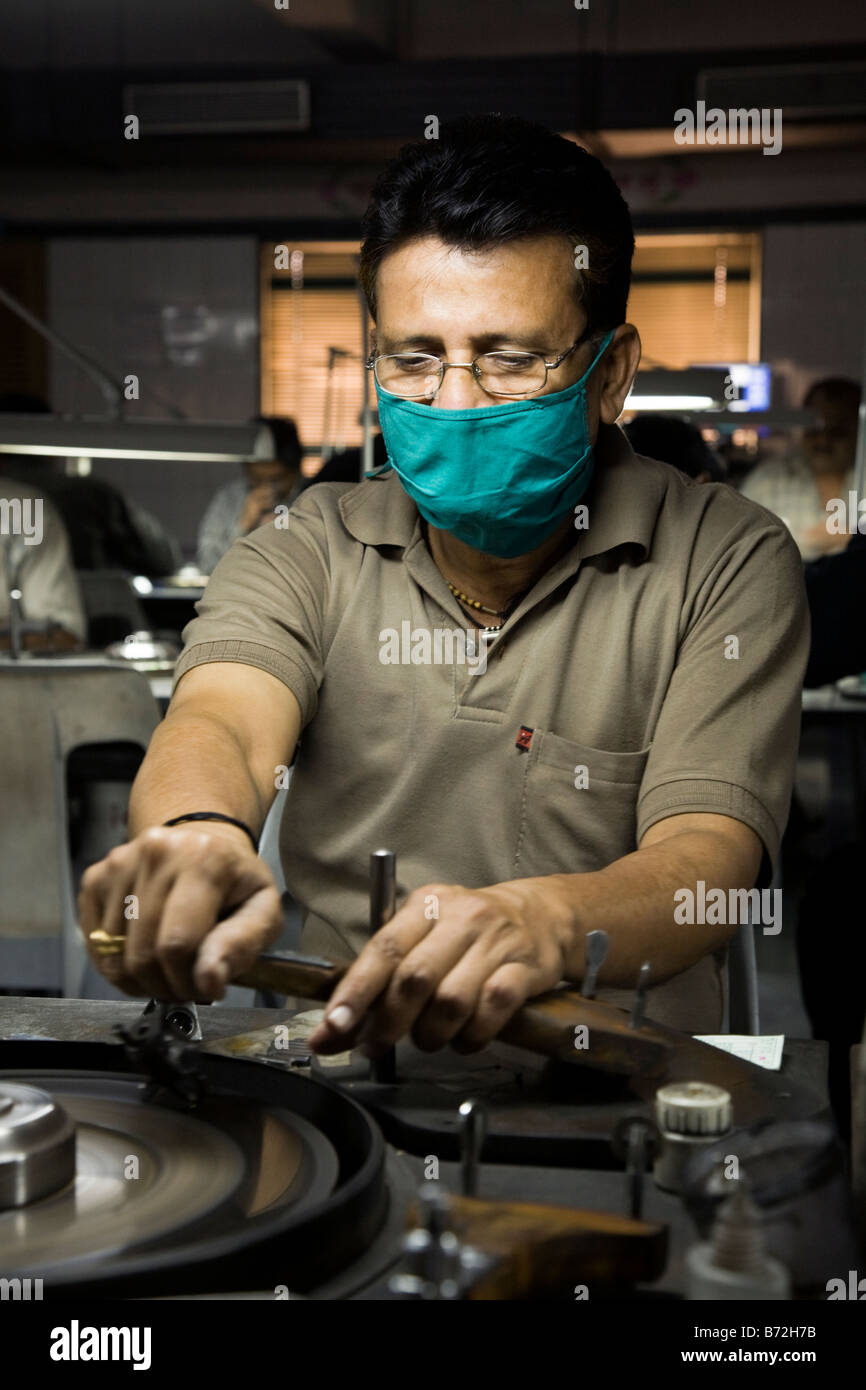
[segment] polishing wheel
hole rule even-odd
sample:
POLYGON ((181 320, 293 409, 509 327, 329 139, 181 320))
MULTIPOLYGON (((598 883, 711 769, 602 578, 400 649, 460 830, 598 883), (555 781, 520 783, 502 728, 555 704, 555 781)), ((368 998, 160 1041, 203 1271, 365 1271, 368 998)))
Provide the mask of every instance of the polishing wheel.
POLYGON ((243 1287, 245 1266, 255 1287, 272 1283, 303 1291, 357 1254, 376 1231, 384 1215, 383 1142, 377 1128, 354 1102, 333 1089, 286 1071, 216 1056, 199 1058, 205 1092, 192 1108, 167 1093, 152 1094, 145 1076, 129 1073, 121 1049, 103 1044, 4 1044, 0 1044, 0 1275, 42 1277, 47 1297, 72 1287, 113 1292, 184 1292, 192 1279, 197 1288, 243 1287), (15 1069, 16 1051, 34 1065, 15 1069))

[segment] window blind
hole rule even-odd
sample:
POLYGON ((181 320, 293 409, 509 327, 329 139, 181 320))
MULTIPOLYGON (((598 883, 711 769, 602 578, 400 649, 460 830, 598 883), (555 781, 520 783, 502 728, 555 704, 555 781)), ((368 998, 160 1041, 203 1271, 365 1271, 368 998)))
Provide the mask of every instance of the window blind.
MULTIPOLYGON (((305 471, 316 472, 325 451, 361 445, 362 434, 358 419, 362 404, 362 310, 357 288, 357 242, 285 242, 262 247, 262 413, 294 417, 306 450, 305 471)), ((627 319, 638 327, 643 347, 643 364, 679 368, 689 365, 760 360, 760 235, 755 233, 708 231, 685 233, 641 233, 637 238, 627 319)))
POLYGON ((262 257, 262 412, 295 419, 305 450, 304 472, 315 472, 328 452, 361 445, 362 436, 359 418, 363 400, 362 311, 357 285, 357 244, 283 243, 265 245, 262 257))
POLYGON ((642 339, 642 364, 681 368, 692 365, 760 360, 760 235, 755 233, 708 233, 642 234, 636 238, 632 286, 627 309, 628 321, 634 323, 642 339))

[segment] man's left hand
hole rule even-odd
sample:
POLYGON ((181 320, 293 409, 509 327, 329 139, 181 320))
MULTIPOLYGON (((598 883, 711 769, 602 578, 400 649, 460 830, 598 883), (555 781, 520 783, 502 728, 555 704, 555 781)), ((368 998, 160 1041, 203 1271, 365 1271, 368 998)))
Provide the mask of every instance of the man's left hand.
POLYGON ((370 1055, 379 1055, 409 1031, 420 1049, 433 1052, 451 1041, 461 1051, 476 1051, 494 1038, 525 1000, 555 987, 563 977, 575 934, 574 916, 556 879, 523 879, 474 890, 455 885, 430 884, 413 892, 396 915, 371 938, 331 997, 324 1021, 308 1040, 316 1053, 337 1053, 359 1045, 370 1055))

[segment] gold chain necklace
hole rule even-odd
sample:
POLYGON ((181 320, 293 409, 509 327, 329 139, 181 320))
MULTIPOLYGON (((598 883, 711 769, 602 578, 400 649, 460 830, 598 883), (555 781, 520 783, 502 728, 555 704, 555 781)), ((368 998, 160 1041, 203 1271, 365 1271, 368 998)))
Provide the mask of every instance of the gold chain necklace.
POLYGON ((499 618, 503 623, 508 615, 509 608, 503 611, 495 610, 484 605, 479 601, 472 598, 460 590, 453 584, 449 581, 446 581, 451 592, 461 603, 478 611, 490 614, 499 618))

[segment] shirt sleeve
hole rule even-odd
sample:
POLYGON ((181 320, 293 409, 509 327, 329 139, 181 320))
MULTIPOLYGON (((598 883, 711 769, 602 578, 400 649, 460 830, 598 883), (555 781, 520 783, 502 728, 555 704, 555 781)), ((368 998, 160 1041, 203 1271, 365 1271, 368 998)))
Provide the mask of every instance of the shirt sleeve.
POLYGON ((789 532, 766 517, 763 525, 748 524, 717 547, 695 582, 687 622, 644 772, 638 802, 638 842, 652 823, 682 813, 723 813, 752 827, 766 849, 757 886, 769 883, 788 815, 799 739, 802 682, 808 655, 810 630, 801 559, 789 532))
POLYGON ((311 492, 302 494, 291 509, 263 527, 236 541, 217 565, 196 608, 198 616, 183 630, 184 648, 175 671, 175 684, 192 667, 214 661, 239 662, 260 667, 283 681, 299 701, 303 728, 315 714, 324 665, 323 628, 330 587, 329 547, 325 520, 311 492))

